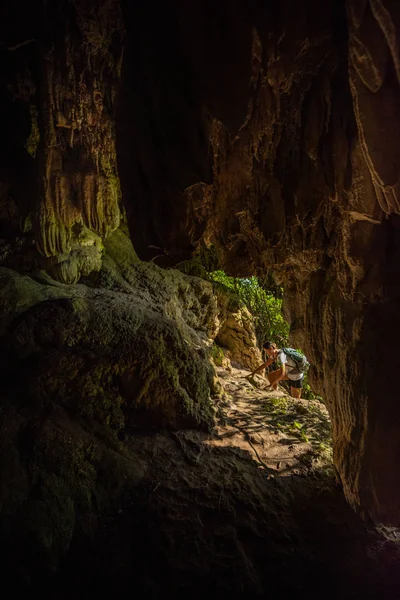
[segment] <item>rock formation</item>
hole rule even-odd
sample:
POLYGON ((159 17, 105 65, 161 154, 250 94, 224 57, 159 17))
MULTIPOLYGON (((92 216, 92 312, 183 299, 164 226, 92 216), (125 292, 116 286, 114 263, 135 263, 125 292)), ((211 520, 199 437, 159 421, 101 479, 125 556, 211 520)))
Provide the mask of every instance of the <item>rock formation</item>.
POLYGON ((4 70, 2 102, 4 114, 13 116, 7 124, 3 148, 2 207, 10 196, 23 229, 32 228, 32 236, 39 255, 37 259, 62 282, 75 283, 81 276, 101 267, 102 240, 120 224, 121 195, 116 162, 115 131, 115 104, 121 68, 123 27, 120 4, 113 0, 102 2, 98 10, 94 2, 78 0, 52 3, 40 2, 26 6, 27 2, 5 3, 1 35, 1 58, 4 70), (28 22, 21 27, 20 13, 25 15, 28 22), (21 186, 21 170, 28 181, 21 186))
MULTIPOLYGON (((104 409, 103 382, 97 379, 99 369, 108 364, 110 381, 123 361, 125 392, 115 392, 112 422, 119 422, 121 397, 128 403, 134 394, 145 406, 158 383, 136 368, 133 358, 141 321, 128 319, 127 295, 108 308, 107 260, 112 260, 112 236, 126 216, 133 243, 140 259, 171 267, 203 246, 215 245, 221 266, 232 275, 260 274, 270 268, 285 290, 285 311, 291 323, 292 342, 304 349, 312 364, 312 383, 326 400, 333 421, 334 459, 347 499, 356 510, 378 522, 400 526, 400 486, 397 476, 400 413, 395 376, 400 366, 396 335, 399 324, 399 127, 399 44, 400 8, 394 0, 294 1, 223 0, 163 3, 155 13, 152 3, 111 0, 60 0, 32 3, 6 0, 0 20, 1 112, 4 129, 0 166, 0 258, 3 268, 30 274, 44 268, 61 286, 33 283, 14 273, 3 271, 3 309, 7 323, 2 352, 7 361, 14 359, 15 377, 24 376, 15 395, 21 399, 26 381, 38 405, 75 380, 83 404, 69 388, 64 399, 71 411, 91 410, 91 418, 104 409), (95 284, 102 292, 65 291, 64 287, 103 268, 95 284), (76 374, 95 349, 100 356, 80 378, 76 374), (55 370, 50 381, 44 376, 49 359, 55 370), (96 404, 83 403, 87 391, 96 404), (91 319, 93 338, 85 339, 91 319), (126 335, 124 317, 130 322, 126 335)), ((192 309, 180 301, 169 325, 159 324, 149 304, 154 288, 163 293, 163 271, 157 271, 157 284, 147 277, 141 301, 156 338, 177 355, 190 353, 194 370, 182 369, 181 402, 171 407, 161 396, 154 416, 156 424, 182 425, 176 406, 187 405, 190 422, 210 423, 204 381, 211 385, 212 376, 196 351, 185 347, 185 332, 196 329, 192 309)), ((159 368, 172 387, 178 380, 164 371, 154 346, 144 346, 150 369, 159 368)), ((194 284, 175 279, 173 295, 185 294, 194 284)), ((172 306, 164 293, 164 320, 172 306)), ((206 331, 209 317, 200 310, 206 331)))
POLYGON ((156 27, 149 9, 125 9, 127 51, 122 71, 122 96, 116 125, 121 152, 120 175, 136 249, 141 257, 169 264, 192 246, 214 243, 224 268, 232 275, 260 274, 271 266, 285 290, 285 312, 291 323, 292 342, 303 349, 312 362, 311 381, 327 401, 333 422, 335 462, 349 503, 375 520, 399 525, 399 488, 396 482, 400 412, 395 384, 387 373, 384 356, 392 356, 395 373, 399 362, 397 344, 399 286, 396 275, 398 262, 399 126, 398 31, 400 23, 400 10, 395 2, 356 1, 319 3, 311 0, 303 2, 192 3, 188 9, 172 2, 156 27), (151 98, 155 109, 144 109, 145 98, 151 98), (151 69, 147 69, 147 48, 151 46, 151 69), (134 78, 141 81, 140 89, 130 83, 134 78), (132 106, 137 119, 127 118, 132 106))
POLYGON ((194 428, 208 431, 213 425, 214 413, 209 394, 214 390, 214 373, 208 358, 207 339, 215 335, 215 327, 218 322, 218 306, 210 284, 174 271, 165 271, 156 266, 138 262, 128 238, 118 230, 105 242, 106 254, 96 287, 84 284, 66 285, 50 279, 34 280, 11 269, 1 268, 0 374, 2 382, 0 431, 1 435, 0 471, 1 549, 7 546, 16 563, 12 568, 29 577, 34 565, 21 546, 35 548, 37 568, 54 569, 69 546, 73 537, 91 515, 100 514, 122 498, 142 481, 148 465, 122 442, 131 434, 163 428, 194 428))

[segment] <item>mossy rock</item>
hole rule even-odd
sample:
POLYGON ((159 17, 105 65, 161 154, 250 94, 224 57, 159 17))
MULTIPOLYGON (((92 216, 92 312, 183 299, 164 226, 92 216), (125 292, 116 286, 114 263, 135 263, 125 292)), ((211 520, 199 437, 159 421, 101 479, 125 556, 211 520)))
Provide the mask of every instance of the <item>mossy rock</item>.
POLYGON ((51 572, 68 549, 78 530, 90 530, 99 515, 115 506, 140 483, 147 466, 123 443, 136 430, 191 428, 210 431, 214 425, 215 411, 211 397, 217 394, 218 388, 209 354, 209 340, 216 334, 220 309, 211 284, 173 270, 165 271, 154 265, 138 261, 129 239, 120 230, 106 241, 97 283, 67 285, 56 281, 44 273, 38 273, 36 279, 0 267, 0 373, 4 394, 0 398, 0 435, 6 464, 0 460, 0 470, 5 482, 0 491, 4 520, 0 522, 0 533, 10 546, 10 558, 23 569, 32 560, 20 548, 32 548, 38 564, 51 572), (100 280, 104 287, 94 287, 100 280))
POLYGON ((222 349, 222 348, 215 343, 213 343, 211 350, 211 354, 213 361, 216 366, 222 366, 224 357, 224 353, 222 349))

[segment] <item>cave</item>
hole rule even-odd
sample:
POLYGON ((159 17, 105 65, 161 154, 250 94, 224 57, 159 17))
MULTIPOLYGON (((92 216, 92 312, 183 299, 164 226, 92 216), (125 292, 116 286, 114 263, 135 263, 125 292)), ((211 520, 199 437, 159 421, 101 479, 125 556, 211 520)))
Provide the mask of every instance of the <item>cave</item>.
MULTIPOLYGON (((57 598, 72 580, 80 590, 120 590, 136 577, 141 591, 157 599, 165 592, 205 595, 213 592, 231 597, 268 597, 268 577, 282 578, 276 590, 319 598, 330 580, 326 597, 358 597, 397 598, 399 592, 397 530, 400 525, 400 408, 395 373, 400 371, 399 334, 400 277, 400 4, 394 0, 171 0, 158 5, 142 0, 4 0, 0 9, 0 99, 2 130, 0 169, 0 431, 0 537, 3 574, 27 589, 46 589, 57 598), (310 384, 326 403, 332 425, 335 485, 322 493, 326 514, 302 489, 300 480, 285 497, 285 484, 267 484, 256 472, 251 497, 243 493, 252 476, 244 465, 237 485, 215 502, 200 493, 208 485, 205 471, 192 480, 197 452, 216 424, 219 385, 209 358, 209 345, 227 314, 209 282, 183 273, 181 265, 212 252, 213 263, 232 277, 263 277, 267 272, 284 292, 283 306, 292 345, 303 349, 310 361, 310 384), (370 543, 377 553, 372 567, 365 555, 363 593, 341 553, 347 542, 338 536, 322 560, 307 558, 313 549, 325 546, 336 525, 322 526, 338 505, 354 531, 354 551, 370 543), (181 468, 187 488, 178 502, 167 510, 162 478, 168 474, 172 496, 181 468), (299 541, 285 542, 285 518, 305 522, 299 541), (264 507, 265 497, 273 506, 285 505, 284 518, 264 507), (286 498, 297 497, 295 510, 286 498), (334 579, 340 572, 344 588, 334 579), (205 549, 215 558, 207 563, 205 549), (178 546, 183 554, 173 562, 178 546), (373 537, 384 530, 387 538, 373 537)), ((221 450, 208 461, 221 461, 221 481, 234 482, 235 464, 221 450)), ((248 359, 260 360, 257 347, 248 359)))

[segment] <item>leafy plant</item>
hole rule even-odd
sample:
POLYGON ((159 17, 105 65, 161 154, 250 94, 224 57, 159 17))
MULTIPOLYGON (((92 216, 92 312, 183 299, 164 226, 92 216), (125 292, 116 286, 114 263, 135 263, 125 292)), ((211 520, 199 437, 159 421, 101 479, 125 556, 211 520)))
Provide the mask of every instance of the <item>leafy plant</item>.
POLYGON ((243 278, 241 279, 228 276, 223 270, 214 271, 209 274, 209 279, 224 286, 228 290, 234 293, 237 297, 247 308, 253 317, 255 325, 257 340, 261 346, 267 339, 275 342, 279 345, 284 345, 288 343, 289 327, 283 316, 281 311, 282 299, 278 298, 271 292, 265 290, 259 283, 257 277, 243 278))

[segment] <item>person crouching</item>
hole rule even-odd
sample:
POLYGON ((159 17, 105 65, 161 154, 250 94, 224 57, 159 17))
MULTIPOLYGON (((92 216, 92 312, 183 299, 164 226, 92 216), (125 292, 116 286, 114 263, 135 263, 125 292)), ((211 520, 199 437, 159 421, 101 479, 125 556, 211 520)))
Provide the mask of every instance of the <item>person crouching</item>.
POLYGON ((282 349, 278 349, 276 345, 270 342, 265 342, 263 347, 268 357, 267 361, 263 363, 246 378, 249 378, 269 367, 273 362, 277 362, 278 368, 265 376, 273 390, 277 390, 280 381, 288 380, 290 389, 290 395, 295 398, 301 398, 301 394, 303 385, 304 373, 300 372, 294 360, 282 349))

